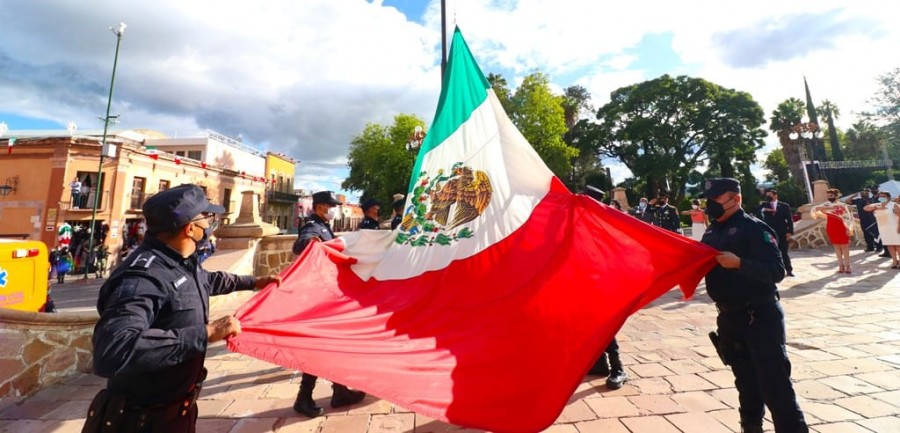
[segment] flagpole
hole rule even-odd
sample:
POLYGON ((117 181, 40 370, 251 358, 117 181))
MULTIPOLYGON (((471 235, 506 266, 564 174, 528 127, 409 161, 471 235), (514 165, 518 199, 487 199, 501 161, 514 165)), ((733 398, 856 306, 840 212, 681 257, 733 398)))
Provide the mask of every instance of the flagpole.
POLYGON ((104 118, 104 128, 101 146, 94 197, 92 204, 91 222, 89 227, 88 260, 84 268, 84 279, 88 279, 90 264, 93 262, 94 254, 93 250, 96 233, 96 216, 99 199, 102 192, 102 188, 103 164, 105 152, 107 152, 107 140, 108 128, 111 118, 110 111, 119 50, 123 34, 126 26, 124 23, 120 23, 118 28, 109 28, 117 37, 115 53, 106 111, 106 115, 104 118))
POLYGON ((445 72, 446 67, 447 51, 447 44, 446 37, 447 33, 446 26, 446 0, 441 0, 441 22, 442 44, 441 71, 441 77, 442 83, 445 72))

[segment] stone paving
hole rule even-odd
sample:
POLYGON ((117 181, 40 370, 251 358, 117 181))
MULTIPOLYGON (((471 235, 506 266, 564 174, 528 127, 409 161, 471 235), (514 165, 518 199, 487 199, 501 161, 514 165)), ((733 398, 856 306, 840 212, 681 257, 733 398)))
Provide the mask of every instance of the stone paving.
MULTIPOLYGON (((819 433, 900 432, 900 294, 900 271, 889 269, 889 260, 857 250, 852 252, 854 275, 835 274, 834 257, 828 250, 806 250, 793 253, 796 277, 787 279, 780 287, 788 326, 788 349, 793 365, 795 388, 812 430, 819 433)), ((706 335, 714 327, 715 309, 701 288, 693 300, 681 303, 677 292, 669 293, 630 318, 618 336, 631 381, 618 391, 606 390, 603 378, 587 378, 578 388, 558 420, 546 431, 558 433, 602 432, 619 433, 738 432, 737 396, 730 371, 720 363, 706 335)), ((198 432, 254 432, 305 433, 422 432, 469 431, 418 415, 372 396, 348 410, 336 411, 327 407, 331 389, 321 378, 314 396, 326 410, 325 416, 310 420, 291 412, 300 374, 226 350, 221 343, 210 348, 207 366, 211 370, 199 403, 198 432)), ((39 392, 16 405, 0 406, 0 432, 79 432, 87 404, 103 382, 91 375, 79 375, 39 392)), ((216 305, 214 315, 232 311, 245 297, 216 305)), ((767 420, 766 431, 773 428, 767 420)))

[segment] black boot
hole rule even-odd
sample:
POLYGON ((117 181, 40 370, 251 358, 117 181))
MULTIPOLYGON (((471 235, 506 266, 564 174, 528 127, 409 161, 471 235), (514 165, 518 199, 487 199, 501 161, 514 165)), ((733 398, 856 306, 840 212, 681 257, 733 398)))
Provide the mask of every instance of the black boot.
POLYGON ((316 406, 315 402, 312 398, 312 394, 313 390, 312 387, 306 387, 301 385, 296 399, 293 406, 293 410, 298 413, 310 418, 318 417, 324 413, 324 408, 316 406))
POLYGON ((742 422, 741 425, 741 432, 744 433, 763 433, 763 429, 761 424, 746 424, 742 422))
POLYGON ((608 355, 604 352, 601 356, 595 363, 588 372, 588 375, 601 376, 605 377, 610 375, 610 371, 607 356, 608 355))
POLYGON ((619 389, 629 378, 625 372, 620 359, 618 353, 609 353, 610 369, 610 374, 606 381, 606 386, 610 389, 619 389))
POLYGON ((333 395, 331 401, 331 407, 335 408, 352 405, 358 403, 363 400, 366 395, 364 391, 352 390, 343 385, 335 383, 333 386, 333 395))

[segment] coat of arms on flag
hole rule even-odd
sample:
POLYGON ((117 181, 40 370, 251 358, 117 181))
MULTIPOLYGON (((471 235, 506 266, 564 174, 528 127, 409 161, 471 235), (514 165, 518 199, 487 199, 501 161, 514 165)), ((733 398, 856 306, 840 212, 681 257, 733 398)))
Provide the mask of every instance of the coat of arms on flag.
POLYGON ((713 263, 714 249, 646 224, 584 195, 571 193, 549 169, 510 120, 456 28, 436 113, 412 170, 402 226, 394 231, 359 230, 329 242, 312 242, 283 274, 283 284, 260 291, 236 313, 244 332, 228 342, 229 349, 355 387, 421 414, 459 425, 501 432, 538 431, 550 425, 559 415, 577 386, 629 315, 677 285, 688 298, 713 263))

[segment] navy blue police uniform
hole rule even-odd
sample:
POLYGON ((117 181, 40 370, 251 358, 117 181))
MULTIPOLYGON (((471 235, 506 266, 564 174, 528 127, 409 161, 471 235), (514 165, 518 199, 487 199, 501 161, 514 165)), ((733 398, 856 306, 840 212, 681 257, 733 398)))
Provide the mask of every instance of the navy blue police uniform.
MULTIPOLYGON (((197 415, 196 399, 206 375, 204 364, 208 338, 206 325, 209 321, 209 296, 254 289, 255 277, 239 276, 223 272, 208 272, 201 267, 196 253, 186 258, 153 235, 148 235, 137 249, 113 271, 100 290, 97 307, 100 317, 93 334, 93 364, 95 374, 107 378, 106 389, 99 393, 91 405, 83 431, 125 432, 138 431, 164 431, 171 432, 194 431, 197 415)), ((222 212, 224 208, 209 204, 202 190, 194 185, 184 185, 162 192, 147 200, 143 210, 150 234, 156 229, 168 230, 184 226, 191 218, 204 212, 222 212)))
MULTIPOLYGON (((323 241, 333 240, 335 236, 326 220, 314 213, 306 219, 304 225, 299 229, 298 237, 293 244, 292 251, 297 255, 301 254, 315 237, 323 241)), ((312 399, 312 393, 318 377, 304 372, 301 377, 300 387, 293 407, 295 411, 309 417, 315 417, 324 413, 322 408, 318 407, 312 399)), ((341 384, 333 383, 333 394, 331 402, 331 407, 340 407, 354 404, 362 400, 366 394, 361 391, 351 390, 341 384)), ((323 191, 313 194, 313 208, 318 204, 339 205, 340 203, 331 191, 323 191)))
MULTIPOLYGON (((367 214, 359 226, 359 229, 377 230, 380 229, 379 223, 376 219, 370 218, 367 214)), ((380 204, 377 200, 373 199, 368 199, 362 203, 361 208, 365 214, 369 209, 374 206, 380 206, 380 204)))
MULTIPOLYGON (((721 252, 729 251, 740 257, 740 269, 728 269, 717 264, 706 276, 707 292, 715 303, 719 313, 717 320, 720 351, 725 362, 731 366, 739 396, 741 423, 745 432, 761 432, 765 406, 769 408, 777 432, 809 432, 804 417, 797 403, 790 377, 791 365, 787 357, 784 315, 780 304, 776 285, 785 275, 775 231, 758 219, 741 209, 724 221, 718 222, 713 218, 701 241, 721 252)), ((739 183, 733 179, 714 179, 707 182, 703 196, 711 200, 726 192, 740 192, 739 183)))

